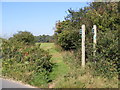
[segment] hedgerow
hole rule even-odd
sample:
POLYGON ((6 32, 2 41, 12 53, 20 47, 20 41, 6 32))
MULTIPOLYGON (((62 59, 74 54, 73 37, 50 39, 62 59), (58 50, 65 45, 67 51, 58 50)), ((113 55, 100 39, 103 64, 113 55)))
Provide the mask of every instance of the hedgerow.
MULTIPOLYGON (((57 44, 59 45, 65 50, 69 48, 73 50, 75 52, 74 54, 75 58, 76 56, 75 61, 78 62, 80 61, 76 61, 76 60, 80 60, 81 62, 81 35, 77 34, 76 31, 80 33, 81 25, 85 24, 85 51, 86 49, 85 55, 86 59, 86 63, 93 63, 89 66, 92 67, 97 74, 98 75, 104 75, 105 77, 109 77, 114 76, 115 72, 116 74, 120 73, 119 65, 118 40, 118 31, 120 27, 120 19, 119 21, 120 16, 119 9, 120 3, 114 2, 93 2, 87 7, 85 7, 78 10, 74 10, 70 9, 68 10, 69 14, 66 16, 65 21, 58 22, 56 25, 55 37, 56 39, 57 44), (97 41, 96 48, 94 48, 93 47, 93 36, 92 29, 93 25, 96 25, 97 27, 97 41), (96 53, 94 57, 93 55, 93 51, 96 49, 96 53), (77 46, 79 48, 74 48, 77 46)), ((78 63, 79 66, 82 64, 78 63)), ((77 66, 76 64, 75 67, 77 66)))
POLYGON ((51 59, 51 55, 46 51, 42 49, 40 49, 40 44, 34 45, 36 44, 28 44, 28 41, 26 45, 24 41, 22 42, 16 41, 12 39, 8 39, 10 40, 3 40, 2 43, 2 75, 5 76, 19 80, 23 80, 22 81, 36 86, 40 86, 41 84, 46 83, 49 81, 49 74, 52 70, 53 65, 50 60, 51 59), (39 74, 40 78, 36 78, 39 74))

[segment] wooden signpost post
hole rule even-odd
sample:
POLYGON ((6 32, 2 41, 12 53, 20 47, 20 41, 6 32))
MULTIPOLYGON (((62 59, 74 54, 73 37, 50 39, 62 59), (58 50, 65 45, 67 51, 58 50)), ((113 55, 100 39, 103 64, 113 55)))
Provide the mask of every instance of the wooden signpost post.
POLYGON ((93 25, 93 31, 94 29, 93 34, 94 32, 93 39, 93 50, 94 48, 93 56, 95 56, 96 50, 95 51, 96 45, 96 38, 97 34, 96 25, 93 25))
MULTIPOLYGON (((85 25, 82 25, 81 29, 82 28, 81 30, 80 28, 80 34, 82 34, 82 50, 81 48, 82 52, 82 59, 81 57, 82 63, 82 67, 85 67, 85 25)), ((97 34, 96 25, 93 25, 93 27, 92 31, 94 35, 93 36, 93 48, 94 50, 93 54, 95 57, 96 49, 95 51, 96 45, 96 38, 97 34)))
POLYGON ((85 67, 85 25, 82 25, 82 67, 85 67))

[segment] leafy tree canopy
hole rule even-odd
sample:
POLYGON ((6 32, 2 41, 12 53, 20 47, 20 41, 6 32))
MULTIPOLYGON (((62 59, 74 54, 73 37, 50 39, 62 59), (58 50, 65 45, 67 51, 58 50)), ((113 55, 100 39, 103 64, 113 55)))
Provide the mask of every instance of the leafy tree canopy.
POLYGON ((31 44, 35 43, 35 41, 34 37, 30 32, 24 31, 19 31, 17 34, 13 35, 14 36, 8 39, 14 42, 17 41, 18 42, 22 42, 26 44, 31 44))

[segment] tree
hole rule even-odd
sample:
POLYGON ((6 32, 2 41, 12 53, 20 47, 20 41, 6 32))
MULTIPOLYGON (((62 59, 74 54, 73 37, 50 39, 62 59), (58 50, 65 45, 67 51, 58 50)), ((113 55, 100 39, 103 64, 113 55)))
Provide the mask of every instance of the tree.
POLYGON ((13 35, 14 36, 8 39, 14 42, 22 42, 26 44, 34 44, 35 42, 34 36, 29 32, 26 31, 22 32, 24 31, 19 31, 17 34, 13 35))

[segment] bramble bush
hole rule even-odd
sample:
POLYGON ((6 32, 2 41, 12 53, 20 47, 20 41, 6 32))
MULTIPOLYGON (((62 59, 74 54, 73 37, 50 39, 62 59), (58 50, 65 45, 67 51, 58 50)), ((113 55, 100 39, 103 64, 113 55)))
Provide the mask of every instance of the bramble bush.
MULTIPOLYGON (((21 42, 13 40, 15 41, 12 40, 14 39, 10 39, 8 40, 3 40, 2 43, 2 67, 3 67, 2 71, 2 75, 5 76, 16 79, 21 80, 24 82, 37 86, 41 86, 39 85, 44 84, 48 82, 49 82, 49 74, 52 70, 53 65, 50 60, 51 59, 51 55, 46 51, 42 49, 40 49, 40 44, 34 45, 36 44, 31 44, 31 41, 29 45, 28 41, 26 45, 24 41, 21 42), (36 78, 39 76, 41 78, 36 78)), ((22 36, 21 34, 20 36, 22 36)), ((13 38, 15 38, 14 36, 13 38)))

